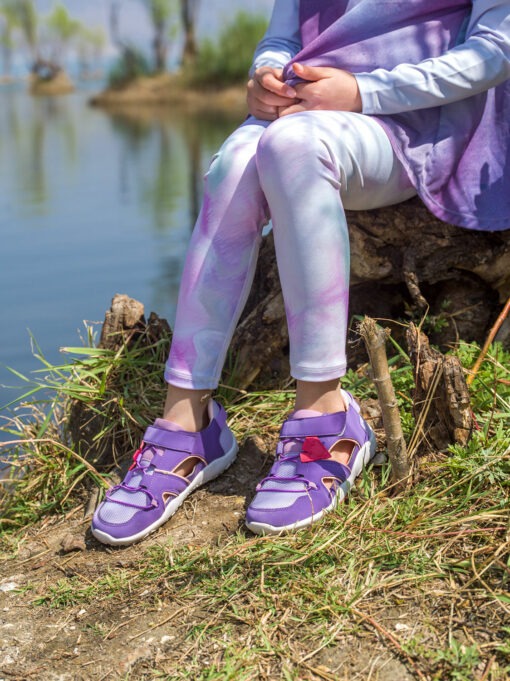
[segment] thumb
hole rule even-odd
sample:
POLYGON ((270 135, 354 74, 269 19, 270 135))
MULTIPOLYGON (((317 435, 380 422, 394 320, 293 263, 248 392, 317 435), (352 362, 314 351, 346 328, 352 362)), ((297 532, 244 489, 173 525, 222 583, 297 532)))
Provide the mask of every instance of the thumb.
POLYGON ((311 81, 317 81, 330 76, 330 69, 327 67, 319 67, 298 63, 294 63, 292 67, 296 75, 297 76, 306 80, 311 81))

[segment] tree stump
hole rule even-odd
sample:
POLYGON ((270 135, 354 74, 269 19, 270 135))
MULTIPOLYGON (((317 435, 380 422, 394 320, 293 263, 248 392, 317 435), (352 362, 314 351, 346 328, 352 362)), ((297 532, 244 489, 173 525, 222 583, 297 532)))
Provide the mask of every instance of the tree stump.
MULTIPOLYGON (((502 304, 510 294, 510 230, 499 232, 484 232, 464 229, 444 223, 432 216, 419 199, 415 198, 398 205, 369 211, 347 211, 351 243, 351 285, 350 308, 351 315, 391 319, 402 318, 412 309, 418 317, 428 312, 437 322, 437 331, 431 334, 431 341, 446 346, 460 339, 483 341, 502 304)), ((288 375, 288 338, 271 233, 263 242, 253 288, 231 346, 232 363, 236 387, 245 388, 255 380, 264 385, 276 384, 288 375)))
MULTIPOLYGON (((122 426, 118 405, 113 401, 98 400, 91 403, 73 399, 70 405, 67 429, 73 446, 90 462, 97 468, 105 468, 118 463, 134 450, 138 444, 132 440, 132 432, 122 426)), ((151 363, 162 367, 167 354, 171 333, 168 322, 152 312, 146 322, 143 304, 126 295, 116 294, 113 299, 110 309, 106 313, 98 347, 117 352, 124 348, 128 351, 135 346, 141 350, 148 367, 151 363), (162 339, 164 342, 161 347, 156 346, 162 339)), ((121 396, 126 389, 137 390, 136 384, 131 386, 132 376, 124 374, 119 378, 114 369, 107 377, 108 385, 113 386, 121 396)), ((161 391, 164 392, 164 381, 161 375, 161 391)), ((142 433, 142 424, 140 424, 140 436, 142 433)))
POLYGON ((412 323, 408 328, 407 335, 410 356, 414 369, 415 389, 413 397, 413 410, 419 435, 414 444, 414 448, 418 453, 430 451, 445 451, 450 444, 457 443, 466 446, 473 428, 473 420, 469 392, 462 367, 457 357, 451 355, 446 357, 430 346, 428 338, 412 323))

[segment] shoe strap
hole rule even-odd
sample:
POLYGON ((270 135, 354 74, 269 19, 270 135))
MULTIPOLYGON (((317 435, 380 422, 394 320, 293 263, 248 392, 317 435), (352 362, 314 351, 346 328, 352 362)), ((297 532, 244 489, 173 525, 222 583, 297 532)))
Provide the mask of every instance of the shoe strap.
POLYGON ((161 448, 189 453, 193 455, 204 456, 202 439, 197 433, 189 433, 182 431, 172 431, 160 428, 156 426, 149 426, 146 430, 143 437, 143 442, 147 445, 153 445, 161 448))
POLYGON ((312 435, 319 437, 334 436, 342 437, 346 426, 346 411, 330 414, 308 417, 301 419, 288 419, 283 423, 280 434, 280 438, 286 438, 305 437, 312 435))

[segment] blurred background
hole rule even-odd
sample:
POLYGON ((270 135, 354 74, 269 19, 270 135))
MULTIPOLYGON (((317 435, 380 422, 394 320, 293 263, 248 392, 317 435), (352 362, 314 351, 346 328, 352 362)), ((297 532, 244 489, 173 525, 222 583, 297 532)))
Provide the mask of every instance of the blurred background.
POLYGON ((200 203, 203 173, 213 152, 245 116, 243 86, 256 42, 261 38, 270 15, 272 0, 222 0, 212 3, 194 0, 0 0, 0 293, 2 314, 0 324, 0 407, 20 393, 7 386, 24 384, 6 368, 10 366, 25 376, 42 365, 32 356, 37 345, 49 362, 58 363, 60 346, 79 346, 86 335, 85 323, 101 322, 115 292, 126 293, 144 303, 147 315, 152 309, 172 323, 183 259, 200 203), (161 101, 157 103, 145 94, 156 83, 161 101), (95 105, 89 103, 101 92, 109 105, 95 105), (128 105, 123 99, 126 93, 134 93, 128 105), (230 97, 217 97, 224 91, 230 92, 230 97), (196 93, 190 101, 188 89, 196 93))

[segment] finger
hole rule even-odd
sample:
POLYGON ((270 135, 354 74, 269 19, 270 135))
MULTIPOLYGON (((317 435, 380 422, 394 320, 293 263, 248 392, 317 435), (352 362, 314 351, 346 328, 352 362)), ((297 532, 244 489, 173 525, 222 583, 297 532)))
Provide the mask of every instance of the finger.
POLYGON ((259 118, 266 120, 275 120, 278 116, 278 107, 267 108, 261 107, 254 103, 249 103, 248 106, 249 113, 259 118))
POLYGON ((316 81, 325 78, 331 77, 331 69, 328 67, 317 67, 299 63, 295 63, 291 66, 297 76, 306 80, 311 81, 316 81))
POLYGON ((299 83, 295 85, 296 94, 299 99, 309 99, 313 94, 316 90, 317 86, 314 82, 307 82, 303 83, 299 83))
POLYGON ((289 98, 295 98, 296 94, 294 89, 277 79, 273 73, 267 72, 260 74, 255 74, 255 80, 261 85, 263 89, 267 90, 279 96, 289 98))
POLYGON ((256 115, 260 118, 260 114, 264 114, 272 119, 277 116, 278 110, 278 106, 274 106, 268 105, 258 99, 252 95, 248 94, 247 101, 249 111, 252 115, 256 115))
POLYGON ((277 119, 278 115, 277 111, 269 112, 255 108, 253 111, 249 112, 258 119, 262 120, 273 121, 277 119))
POLYGON ((305 103, 299 103, 288 107, 283 107, 279 109, 279 117, 281 117, 309 110, 305 103))
POLYGON ((262 103, 268 106, 288 106, 295 102, 296 98, 283 97, 275 94, 265 89, 259 84, 255 83, 253 90, 253 94, 256 99, 262 103))
POLYGON ((267 90, 255 79, 251 79, 247 85, 248 96, 256 99, 260 102, 270 106, 283 106, 292 104, 292 100, 286 97, 279 96, 267 90))

